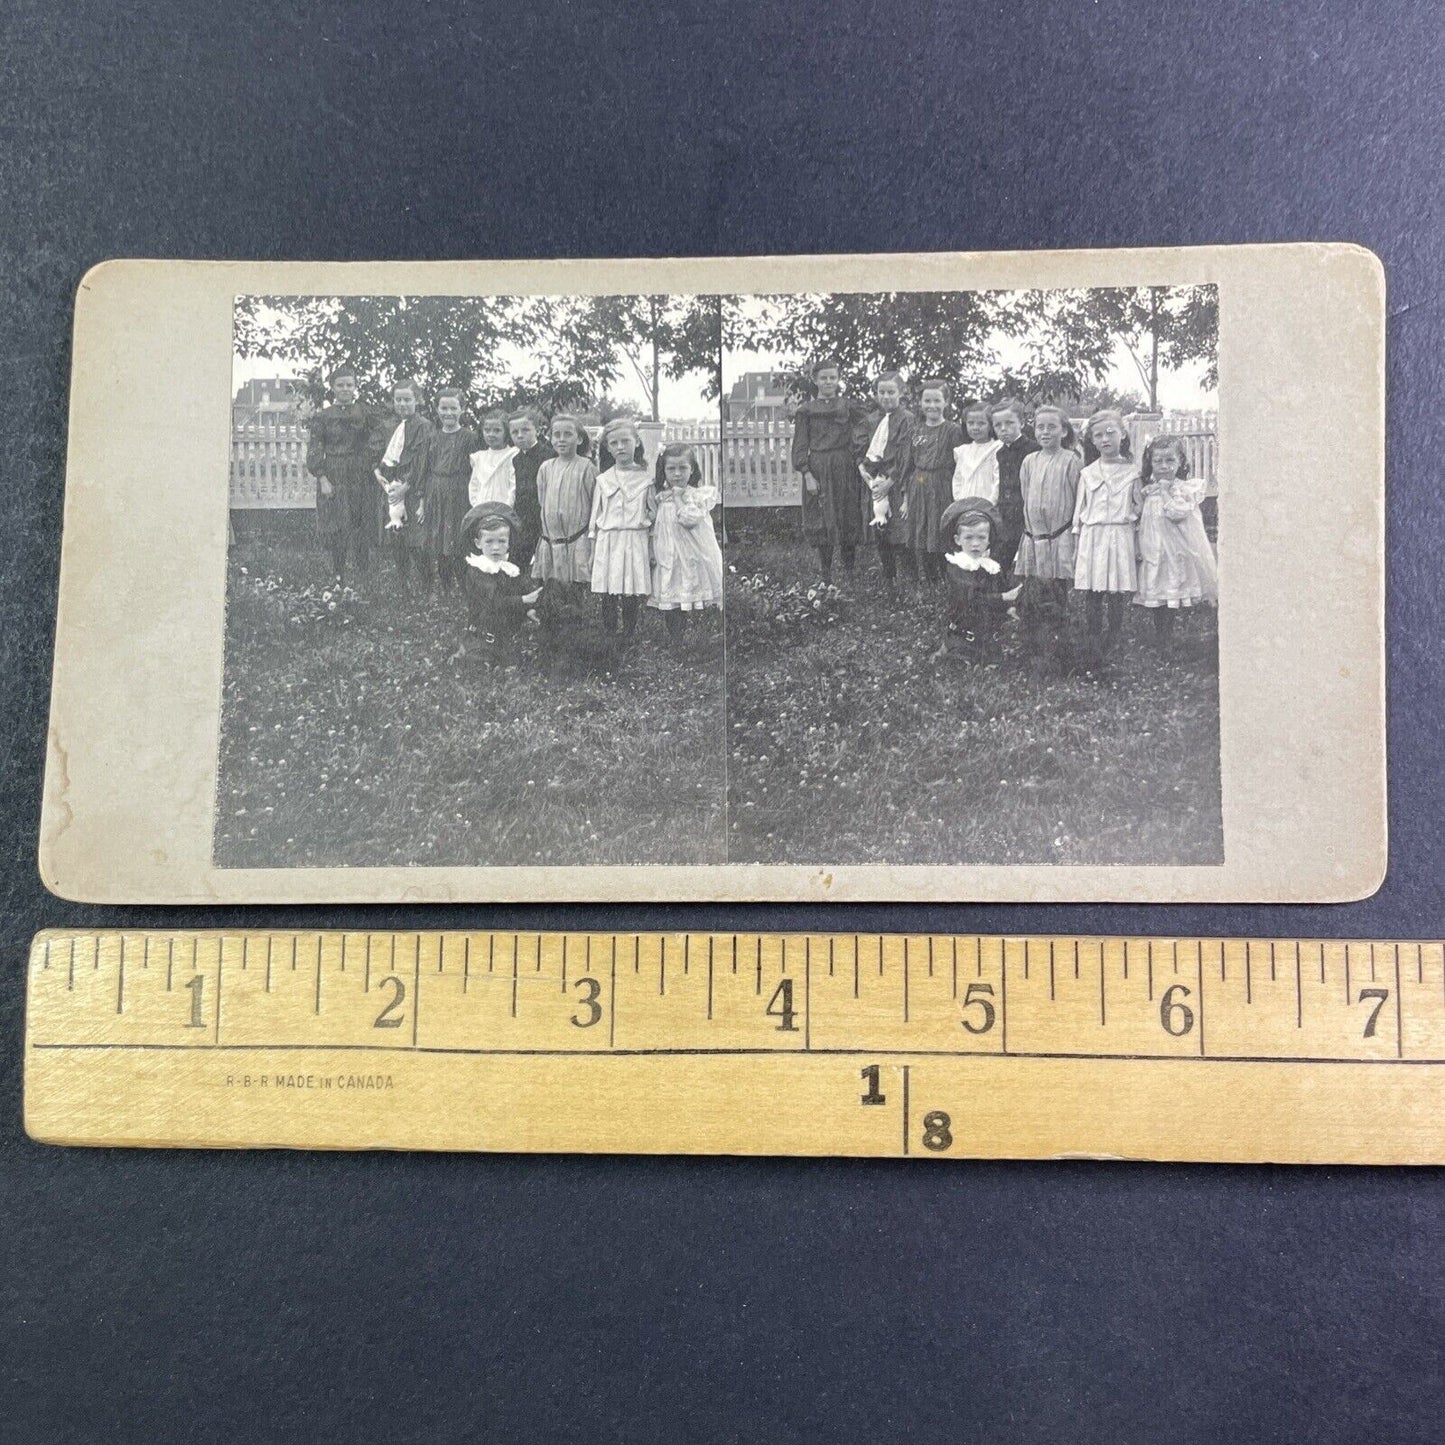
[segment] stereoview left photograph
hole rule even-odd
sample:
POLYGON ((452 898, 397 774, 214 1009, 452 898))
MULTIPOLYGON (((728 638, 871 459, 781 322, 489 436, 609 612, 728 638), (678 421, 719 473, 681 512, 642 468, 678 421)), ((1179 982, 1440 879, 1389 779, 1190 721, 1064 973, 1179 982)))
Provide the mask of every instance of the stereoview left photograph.
POLYGON ((726 861, 726 720, 719 458, 720 304, 714 296, 306 296, 242 296, 235 303, 225 658, 213 855, 217 867, 440 866, 710 864, 726 861))

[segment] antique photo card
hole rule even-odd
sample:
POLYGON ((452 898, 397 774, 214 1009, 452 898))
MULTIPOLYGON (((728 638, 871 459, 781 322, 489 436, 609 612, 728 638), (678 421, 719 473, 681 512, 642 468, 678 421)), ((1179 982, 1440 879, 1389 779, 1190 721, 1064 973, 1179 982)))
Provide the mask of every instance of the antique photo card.
POLYGON ((55 892, 97 902, 658 899, 1345 900, 1376 889, 1385 865, 1383 670, 1383 279, 1372 255, 1346 245, 1175 250, 625 262, 338 264, 112 262, 88 274, 78 295, 66 514, 40 869, 55 892))

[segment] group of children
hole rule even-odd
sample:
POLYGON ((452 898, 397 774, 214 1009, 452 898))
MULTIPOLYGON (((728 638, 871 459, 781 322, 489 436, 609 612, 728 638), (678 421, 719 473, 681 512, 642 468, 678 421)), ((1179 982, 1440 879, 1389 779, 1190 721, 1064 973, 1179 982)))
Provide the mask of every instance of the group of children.
POLYGON ((464 423, 464 393, 446 389, 436 395, 434 423, 420 414, 421 391, 415 381, 400 379, 392 386, 392 416, 383 420, 358 402, 356 375, 344 367, 330 377, 334 402, 311 419, 306 467, 317 479, 317 524, 339 580, 349 564, 365 570, 376 545, 391 553, 403 590, 455 587, 467 597, 469 633, 475 649, 488 664, 508 664, 529 618, 554 637, 566 624, 597 611, 602 633, 630 640, 643 602, 662 614, 671 637, 680 634, 688 613, 722 605, 724 566, 711 519, 717 491, 703 484, 698 457, 686 443, 667 444, 649 468, 636 422, 619 418, 604 428, 595 463, 588 434, 576 416, 558 413, 541 439, 536 412, 487 412, 474 428, 464 423))
POLYGON ((1117 410, 1098 411, 1086 422, 1082 450, 1067 412, 1054 404, 1037 407, 1030 439, 1022 405, 1013 399, 966 404, 961 423, 947 418, 951 388, 935 380, 921 384, 917 417, 903 406, 903 378, 887 371, 877 379, 871 408, 842 393, 840 364, 826 357, 811 370, 816 392, 796 413, 791 461, 803 480, 803 526, 827 579, 836 555, 851 574, 859 544, 872 540, 887 584, 897 593, 903 574, 924 584, 944 583, 949 621, 939 654, 983 659, 997 650, 1003 619, 1013 611, 1022 623, 1025 646, 1041 666, 1068 665, 1066 618, 1070 590, 1085 597, 1086 663, 1109 652, 1121 631, 1127 598, 1151 611, 1160 646, 1170 647, 1177 610, 1218 600, 1215 557, 1202 520, 1203 481, 1191 477, 1187 452, 1180 437, 1156 436, 1135 460, 1124 418, 1117 410))
MULTIPOLYGON (((903 381, 896 371, 879 376, 870 408, 842 394, 839 363, 825 358, 812 369, 816 392, 796 413, 791 460, 803 479, 802 523, 827 579, 836 555, 851 574, 860 543, 872 541, 889 587, 943 585, 948 620, 939 655, 981 660, 996 653, 1005 617, 1019 617, 1026 648, 1041 666, 1068 665, 1067 614, 1070 591, 1084 596, 1087 659, 1101 659, 1119 637, 1128 598, 1151 611, 1160 645, 1169 646, 1177 610, 1217 600, 1216 562, 1199 510, 1204 491, 1179 437, 1156 436, 1135 460, 1124 418, 1117 410, 1097 411, 1085 424, 1082 450, 1067 412, 1054 404, 1037 407, 1028 437, 1022 405, 1012 399, 964 406, 961 423, 947 417, 951 390, 941 381, 921 384, 917 416, 903 406, 903 381)), ((392 415, 383 420, 358 402, 356 375, 344 367, 331 376, 334 403, 312 418, 306 468, 317 478, 317 523, 339 580, 351 559, 364 568, 376 544, 392 554, 402 588, 454 587, 467 596, 470 632, 485 659, 506 663, 528 618, 555 637, 567 620, 591 619, 624 643, 632 637, 643 601, 663 614, 670 637, 679 634, 688 613, 723 605, 723 564, 711 516, 718 499, 690 445, 670 443, 649 468, 636 423, 618 418, 605 427, 594 463, 587 431, 572 414, 554 414, 542 440, 535 411, 488 412, 474 428, 464 423, 464 394, 454 389, 437 394, 434 423, 420 414, 420 387, 406 379, 392 385, 392 415)))

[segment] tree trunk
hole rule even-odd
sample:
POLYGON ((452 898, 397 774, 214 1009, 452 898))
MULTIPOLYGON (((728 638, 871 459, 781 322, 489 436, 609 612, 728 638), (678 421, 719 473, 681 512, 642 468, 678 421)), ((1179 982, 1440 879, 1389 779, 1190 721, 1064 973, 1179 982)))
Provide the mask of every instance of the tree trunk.
POLYGON ((1159 334, 1160 317, 1159 302, 1159 288, 1150 288, 1150 319, 1151 349, 1149 383, 1149 411, 1158 413, 1159 347, 1160 343, 1159 334))
POLYGON ((659 331, 660 323, 659 309, 655 299, 650 299, 649 303, 651 318, 651 384, 650 388, 651 418, 654 422, 660 420, 659 403, 660 365, 659 331))

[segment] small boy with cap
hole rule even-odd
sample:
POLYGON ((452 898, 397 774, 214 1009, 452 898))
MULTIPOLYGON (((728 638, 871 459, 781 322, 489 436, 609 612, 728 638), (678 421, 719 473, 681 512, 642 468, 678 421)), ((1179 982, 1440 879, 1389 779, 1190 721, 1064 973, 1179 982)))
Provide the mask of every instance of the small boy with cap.
POLYGON ((947 626, 943 641, 933 659, 948 657, 958 661, 983 663, 996 659, 999 652, 999 628, 1009 605, 1017 598, 1020 588, 1005 589, 1005 570, 993 554, 1003 537, 1003 524, 998 508, 982 497, 966 497, 950 503, 940 518, 940 538, 944 547, 947 626))
POLYGON ((485 667, 507 666, 515 662, 518 637, 526 616, 541 596, 541 583, 522 578, 520 568, 508 558, 512 540, 520 525, 516 512, 504 503, 487 500, 472 508, 463 519, 462 528, 465 596, 467 600, 472 648, 485 667))

